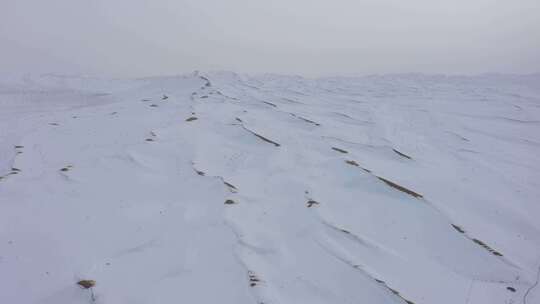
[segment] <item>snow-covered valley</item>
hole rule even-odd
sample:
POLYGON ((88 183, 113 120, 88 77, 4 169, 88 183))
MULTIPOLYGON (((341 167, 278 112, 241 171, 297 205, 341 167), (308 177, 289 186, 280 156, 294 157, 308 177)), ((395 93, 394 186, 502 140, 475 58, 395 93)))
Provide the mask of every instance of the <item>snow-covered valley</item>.
POLYGON ((41 303, 46 304, 105 303, 335 304, 346 303, 473 304, 540 303, 540 132, 540 75, 519 76, 485 75, 475 77, 407 75, 309 79, 292 76, 261 75, 253 76, 219 72, 128 80, 48 75, 20 78, 0 77, 0 303, 41 303), (95 286, 87 290, 76 284, 81 280, 95 280, 95 286))

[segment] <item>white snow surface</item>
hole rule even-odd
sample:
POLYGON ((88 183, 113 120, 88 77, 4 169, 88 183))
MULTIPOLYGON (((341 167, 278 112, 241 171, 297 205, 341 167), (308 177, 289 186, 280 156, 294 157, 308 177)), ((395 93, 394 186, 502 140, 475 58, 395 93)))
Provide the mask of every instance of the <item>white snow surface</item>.
POLYGON ((540 75, 427 76, 414 74, 400 75, 309 79, 293 76, 264 75, 252 76, 226 72, 194 73, 188 75, 127 80, 51 75, 0 78, 0 303, 20 304, 133 303, 218 303, 222 304, 325 303, 362 303, 469 304, 540 303, 538 281, 540 262, 540 75), (89 290, 76 285, 80 279, 95 280, 96 285, 89 290))

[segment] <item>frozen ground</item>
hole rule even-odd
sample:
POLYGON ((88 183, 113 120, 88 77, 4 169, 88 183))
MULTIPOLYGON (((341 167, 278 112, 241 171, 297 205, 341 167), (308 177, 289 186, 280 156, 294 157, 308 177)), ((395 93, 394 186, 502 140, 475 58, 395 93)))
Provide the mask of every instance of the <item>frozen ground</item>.
POLYGON ((475 304, 540 303, 539 271, 540 252, 540 75, 456 77, 411 75, 313 79, 274 75, 249 76, 226 73, 193 74, 184 76, 125 80, 105 80, 86 77, 47 76, 0 78, 0 303, 25 304, 127 303, 314 304, 366 303, 475 304), (76 284, 80 279, 96 280, 96 286, 87 291, 76 284))

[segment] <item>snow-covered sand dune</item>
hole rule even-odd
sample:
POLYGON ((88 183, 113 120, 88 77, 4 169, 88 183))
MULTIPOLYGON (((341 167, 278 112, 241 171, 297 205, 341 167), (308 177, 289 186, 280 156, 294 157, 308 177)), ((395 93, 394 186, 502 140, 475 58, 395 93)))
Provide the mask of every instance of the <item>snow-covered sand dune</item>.
POLYGON ((311 79, 276 75, 248 76, 224 72, 132 80, 108 80, 50 75, 0 80, 0 303, 218 303, 222 304, 263 303, 366 303, 467 304, 540 303, 540 287, 536 287, 540 269, 540 75, 518 76, 487 75, 472 77, 406 75, 311 79), (82 279, 95 280, 97 285, 87 291, 76 284, 82 279))

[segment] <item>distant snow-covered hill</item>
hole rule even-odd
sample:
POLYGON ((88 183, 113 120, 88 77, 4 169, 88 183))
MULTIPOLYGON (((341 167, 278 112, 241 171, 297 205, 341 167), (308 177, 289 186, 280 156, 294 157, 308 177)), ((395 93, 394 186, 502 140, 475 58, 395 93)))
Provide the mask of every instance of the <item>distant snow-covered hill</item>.
POLYGON ((274 304, 360 303, 471 304, 540 303, 540 144, 540 76, 481 75, 477 77, 402 75, 309 79, 299 77, 268 75, 251 76, 218 72, 131 80, 116 80, 48 75, 18 79, 0 77, 0 303, 72 304, 77 303, 167 303, 274 304), (81 280, 95 280, 95 286, 87 289, 76 284, 81 280))

